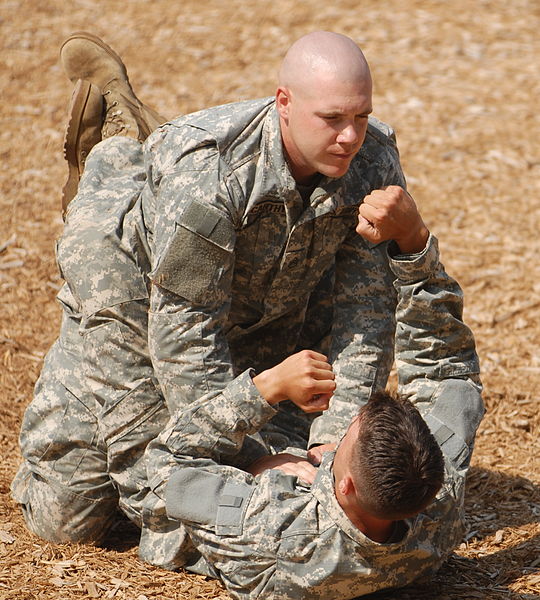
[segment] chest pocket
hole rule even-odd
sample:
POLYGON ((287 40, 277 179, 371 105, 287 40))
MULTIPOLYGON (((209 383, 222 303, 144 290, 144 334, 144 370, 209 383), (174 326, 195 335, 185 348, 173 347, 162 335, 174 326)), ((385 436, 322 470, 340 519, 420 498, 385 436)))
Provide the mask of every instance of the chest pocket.
POLYGON ((286 235, 286 216, 282 206, 270 204, 267 210, 255 215, 237 234, 234 282, 235 288, 240 289, 250 288, 255 294, 264 297, 265 291, 269 286, 278 267, 287 240, 286 235))
POLYGON ((319 220, 322 221, 319 231, 316 231, 315 235, 318 239, 318 253, 314 258, 314 266, 319 268, 323 273, 335 260, 336 255, 345 239, 356 226, 357 219, 356 215, 357 211, 357 207, 345 207, 348 209, 336 214, 330 214, 319 220))

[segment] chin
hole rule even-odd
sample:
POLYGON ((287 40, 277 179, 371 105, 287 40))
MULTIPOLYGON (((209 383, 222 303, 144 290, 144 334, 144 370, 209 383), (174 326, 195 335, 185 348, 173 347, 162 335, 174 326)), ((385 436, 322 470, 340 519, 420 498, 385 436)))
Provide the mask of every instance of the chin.
POLYGON ((327 177, 334 178, 339 178, 343 176, 349 171, 350 163, 345 166, 329 166, 327 165, 322 167, 319 171, 322 174, 327 177))

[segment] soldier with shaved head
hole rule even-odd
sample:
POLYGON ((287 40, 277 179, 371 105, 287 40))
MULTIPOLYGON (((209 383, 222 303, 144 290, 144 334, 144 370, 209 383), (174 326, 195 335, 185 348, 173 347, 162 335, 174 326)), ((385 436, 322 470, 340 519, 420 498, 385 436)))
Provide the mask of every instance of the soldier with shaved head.
POLYGON ((405 583, 436 569, 460 539, 463 483, 482 406, 474 339, 461 320, 461 292, 439 263, 436 239, 430 234, 406 188, 392 129, 372 116, 372 78, 363 53, 349 37, 322 30, 302 37, 289 49, 281 65, 275 97, 219 106, 167 121, 135 96, 121 58, 98 37, 81 31, 70 36, 61 48, 62 65, 74 85, 65 140, 68 177, 63 190, 64 231, 57 245, 58 264, 65 283, 58 297, 64 311, 60 335, 48 354, 20 432, 23 463, 11 487, 31 531, 50 541, 100 542, 114 522, 118 508, 141 528, 140 553, 143 560, 169 568, 186 568, 220 578, 235 598, 346 598, 405 583), (383 395, 397 343, 401 393, 417 405, 383 395))

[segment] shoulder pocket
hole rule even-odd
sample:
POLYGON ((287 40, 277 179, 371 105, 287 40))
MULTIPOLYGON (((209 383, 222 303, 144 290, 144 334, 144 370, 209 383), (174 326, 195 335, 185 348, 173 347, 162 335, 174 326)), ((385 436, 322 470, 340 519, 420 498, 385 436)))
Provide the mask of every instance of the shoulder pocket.
POLYGON ((214 299, 220 288, 219 283, 224 272, 231 267, 235 238, 235 233, 233 225, 224 214, 212 207, 192 201, 181 215, 176 219, 174 235, 166 251, 151 275, 152 281, 158 285, 167 289, 190 301, 202 304, 210 298, 214 299))
POLYGON ((425 416, 425 420, 445 455, 456 465, 461 466, 468 464, 476 432, 484 413, 484 405, 479 391, 468 381, 457 379, 449 379, 442 381, 433 398, 433 407, 425 416))
POLYGON ((170 518, 202 525, 214 526, 218 535, 241 535, 243 520, 253 490, 253 486, 214 474, 202 469, 188 467, 179 469, 171 477, 167 485, 165 496, 167 513, 170 518))

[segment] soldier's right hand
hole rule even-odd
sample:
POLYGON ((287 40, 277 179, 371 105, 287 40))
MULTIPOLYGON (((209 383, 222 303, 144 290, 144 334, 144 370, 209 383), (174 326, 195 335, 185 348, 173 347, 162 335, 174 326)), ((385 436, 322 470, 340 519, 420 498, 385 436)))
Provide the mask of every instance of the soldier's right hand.
POLYGON ((259 392, 269 404, 274 405, 284 400, 289 399, 307 413, 323 411, 327 409, 336 386, 335 381, 335 376, 326 356, 311 350, 304 350, 289 357, 274 367, 265 371, 254 377, 253 381, 259 392))

